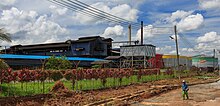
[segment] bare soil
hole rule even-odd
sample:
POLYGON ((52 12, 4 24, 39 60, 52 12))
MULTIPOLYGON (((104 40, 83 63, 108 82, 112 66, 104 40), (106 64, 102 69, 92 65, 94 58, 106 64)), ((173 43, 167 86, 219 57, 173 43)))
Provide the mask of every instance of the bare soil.
MULTIPOLYGON (((180 86, 183 79, 168 79, 164 80, 150 82, 130 85, 117 88, 113 88, 90 91, 84 91, 76 92, 64 90, 64 91, 49 94, 45 95, 28 96, 24 97, 12 97, 0 98, 0 106, 42 106, 40 105, 49 106, 59 106, 63 105, 64 106, 81 105, 85 105, 93 103, 98 101, 105 100, 106 100, 120 96, 133 93, 140 91, 147 91, 140 95, 133 97, 135 98, 125 99, 121 99, 124 101, 114 101, 113 105, 129 105, 137 101, 141 101, 147 98, 149 98, 153 96, 158 95, 161 93, 166 92, 172 89, 175 89, 180 86), (160 87, 160 85, 169 85, 172 87, 160 87)), ((208 79, 188 78, 184 78, 187 82, 192 84, 199 83, 212 82, 216 80, 217 79, 208 79)), ((175 93, 179 93, 177 89, 175 93)))
POLYGON ((157 96, 147 99, 146 99, 141 102, 132 104, 132 106, 219 106, 220 102, 220 81, 214 83, 204 84, 194 85, 189 87, 189 100, 183 100, 181 93, 181 89, 174 90, 168 93, 167 93, 157 96))

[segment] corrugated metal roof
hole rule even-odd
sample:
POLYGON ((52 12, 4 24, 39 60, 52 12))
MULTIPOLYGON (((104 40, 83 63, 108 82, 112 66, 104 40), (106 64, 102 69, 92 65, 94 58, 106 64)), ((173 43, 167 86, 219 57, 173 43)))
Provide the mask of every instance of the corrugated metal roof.
MULTIPOLYGON (((0 58, 5 59, 46 59, 50 57, 52 56, 46 56, 32 55, 21 55, 7 54, 0 54, 0 58)), ((67 57, 67 60, 74 61, 97 61, 102 60, 104 59, 90 58, 76 57, 67 57)), ((59 57, 58 55, 57 57, 59 57)))

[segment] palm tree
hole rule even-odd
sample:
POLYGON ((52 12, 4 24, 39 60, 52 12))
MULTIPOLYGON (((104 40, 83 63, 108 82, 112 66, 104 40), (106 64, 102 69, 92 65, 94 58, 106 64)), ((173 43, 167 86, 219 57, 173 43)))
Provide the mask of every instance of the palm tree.
MULTIPOLYGON (((12 42, 11 39, 10 34, 5 32, 6 31, 2 28, 0 28, 0 40, 7 41, 8 42, 12 42)), ((0 74, 3 68, 4 70, 5 67, 9 67, 8 66, 4 61, 0 59, 0 74)), ((0 85, 0 93, 2 91, 2 87, 0 85)), ((1 82, 0 82, 1 85, 3 83, 1 82)), ((1 75, 1 77, 2 77, 2 76, 1 75)))
POLYGON ((0 40, 7 41, 8 42, 12 42, 11 39, 10 34, 5 32, 6 31, 2 28, 0 28, 0 40))

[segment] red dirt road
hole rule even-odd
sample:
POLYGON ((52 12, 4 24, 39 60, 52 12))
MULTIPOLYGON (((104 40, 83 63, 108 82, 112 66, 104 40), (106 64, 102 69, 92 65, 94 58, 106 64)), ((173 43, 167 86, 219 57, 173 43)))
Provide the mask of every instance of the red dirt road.
POLYGON ((220 81, 217 82, 208 84, 203 84, 191 86, 189 86, 189 100, 182 100, 181 91, 181 89, 174 90, 170 92, 144 100, 142 102, 138 103, 132 104, 132 106, 220 106, 220 81))

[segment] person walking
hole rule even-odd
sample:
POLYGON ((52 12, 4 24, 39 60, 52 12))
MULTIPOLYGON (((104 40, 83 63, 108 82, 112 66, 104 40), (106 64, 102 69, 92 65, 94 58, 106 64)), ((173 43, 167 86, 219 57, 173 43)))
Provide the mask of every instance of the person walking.
POLYGON ((183 80, 182 83, 182 92, 183 100, 185 100, 185 95, 187 99, 189 99, 188 94, 188 89, 189 91, 188 85, 187 85, 185 80, 183 80))

